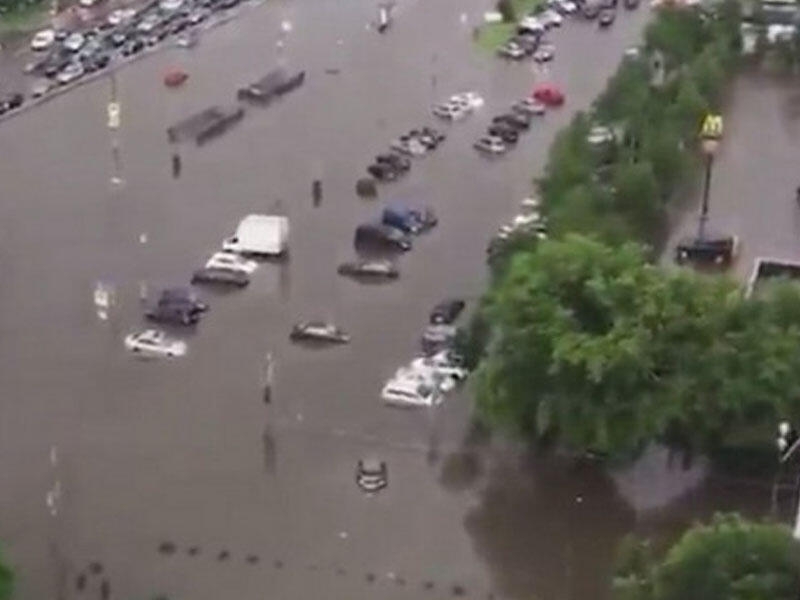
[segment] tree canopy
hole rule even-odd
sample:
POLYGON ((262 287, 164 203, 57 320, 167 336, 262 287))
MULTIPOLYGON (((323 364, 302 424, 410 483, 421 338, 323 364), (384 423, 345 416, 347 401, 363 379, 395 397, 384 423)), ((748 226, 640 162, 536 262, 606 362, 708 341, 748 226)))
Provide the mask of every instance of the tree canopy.
POLYGON ((478 407, 486 419, 546 443, 555 440, 577 452, 594 451, 617 457, 633 455, 652 439, 676 440, 692 449, 705 449, 719 444, 737 426, 776 422, 780 417, 800 415, 800 309, 800 290, 783 285, 755 300, 745 300, 731 280, 704 276, 680 269, 666 270, 647 263, 645 249, 633 243, 613 247, 577 234, 567 234, 564 239, 543 241, 535 252, 517 254, 485 302, 483 313, 492 330, 486 354, 475 376, 478 407))
POLYGON ((734 514, 726 515, 717 514, 709 525, 695 525, 667 552, 662 561, 655 561, 647 543, 629 537, 621 546, 617 573, 613 581, 614 600, 796 600, 800 586, 800 546, 791 536, 788 527, 775 524, 749 522, 734 514))
POLYGON ((10 600, 12 596, 14 580, 14 575, 10 568, 4 562, 0 555, 0 600, 10 600))

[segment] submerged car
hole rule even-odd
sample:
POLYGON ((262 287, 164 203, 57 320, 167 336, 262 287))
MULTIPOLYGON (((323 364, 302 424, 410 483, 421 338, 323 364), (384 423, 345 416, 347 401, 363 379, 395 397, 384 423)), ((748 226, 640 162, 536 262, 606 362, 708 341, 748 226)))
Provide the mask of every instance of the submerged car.
POLYGON ((220 251, 211 256, 204 266, 208 268, 226 269, 234 271, 240 271, 246 274, 251 274, 259 267, 256 261, 247 259, 235 253, 223 251, 220 251))
POLYGON ((502 57, 514 60, 522 60, 526 55, 526 50, 515 42, 510 41, 500 47, 497 51, 498 55, 502 57))
POLYGON ((454 343, 457 332, 456 326, 442 324, 433 324, 426 327, 421 338, 421 346, 423 351, 427 354, 432 354, 451 347, 454 343))
POLYGON ((726 267, 730 265, 738 254, 739 244, 738 236, 711 235, 700 238, 683 238, 676 247, 676 262, 680 264, 691 263, 699 265, 712 265, 726 267))
POLYGON ((74 62, 66 65, 56 76, 57 82, 62 85, 65 85, 78 79, 84 75, 84 69, 80 62, 74 62))
POLYGON ((507 123, 502 122, 493 124, 488 127, 487 132, 490 136, 500 138, 506 146, 515 144, 518 142, 519 136, 517 130, 507 123))
POLYGON ((397 250, 408 251, 412 249, 412 243, 409 237, 395 228, 386 225, 385 224, 364 224, 357 227, 354 239, 354 244, 357 248, 369 246, 374 247, 380 247, 397 250))
POLYGON ((406 376, 400 376, 396 376, 388 381, 381 390, 381 398, 383 402, 389 405, 403 407, 431 407, 440 403, 441 399, 441 393, 437 387, 406 376))
POLYGON ((430 314, 430 324, 452 324, 458 317, 465 308, 465 302, 460 299, 447 299, 435 305, 430 314))
POLYGON ((601 11, 598 20, 598 25, 601 27, 608 27, 614 23, 616 15, 615 9, 605 9, 601 11))
POLYGON ((403 135, 391 142, 391 149, 406 155, 413 156, 423 156, 428 152, 428 148, 418 139, 410 135, 403 135))
POLYGON ((560 88, 553 84, 544 83, 535 87, 532 94, 532 98, 548 106, 559 106, 563 104, 565 99, 564 95, 560 88))
POLYGON ((290 334, 290 339, 294 341, 303 340, 310 340, 335 343, 349 343, 351 338, 349 334, 332 324, 320 321, 308 321, 294 325, 290 334))
POLYGON ((173 357, 183 356, 186 352, 186 343, 182 341, 169 339, 162 330, 149 329, 144 331, 130 334, 125 337, 124 344, 127 349, 134 353, 142 355, 173 357))
POLYGON ((512 112, 518 113, 539 116, 544 115, 546 111, 546 106, 542 103, 531 98, 526 98, 515 103, 512 107, 512 112))
POLYGON ((403 172, 390 164, 377 162, 368 166, 366 170, 369 175, 375 179, 382 182, 388 182, 395 181, 403 172))
POLYGON ((202 313, 208 310, 208 305, 199 299, 193 291, 187 288, 167 288, 162 291, 156 303, 149 308, 144 315, 148 318, 155 321, 170 322, 186 325, 191 325, 198 322, 202 313))
POLYGON ((191 283, 234 285, 240 287, 246 287, 250 282, 249 274, 242 270, 235 270, 225 267, 205 267, 194 272, 191 279, 191 283))
POLYGON ((391 261, 383 260, 375 260, 371 261, 367 261, 347 262, 342 264, 337 268, 337 272, 342 275, 353 277, 392 279, 396 279, 399 275, 399 271, 391 261))
POLYGON ((438 223, 438 218, 433 210, 427 207, 423 208, 411 208, 395 205, 385 208, 382 214, 382 222, 383 224, 397 229, 406 234, 416 234, 421 233, 435 227, 438 223))
POLYGON ((388 470, 385 462, 374 458, 368 458, 358 460, 356 471, 356 483, 362 490, 368 493, 375 493, 385 488, 388 484, 388 470))
POLYGON ((472 145, 477 150, 485 154, 494 155, 504 154, 508 148, 502 139, 494 136, 486 136, 481 138, 472 145))

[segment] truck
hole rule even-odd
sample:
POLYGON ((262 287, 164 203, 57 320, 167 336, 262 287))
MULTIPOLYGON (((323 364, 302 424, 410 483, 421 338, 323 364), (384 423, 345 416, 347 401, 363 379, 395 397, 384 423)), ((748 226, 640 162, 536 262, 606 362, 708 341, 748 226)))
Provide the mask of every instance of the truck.
POLYGON ((288 251, 289 221, 287 216, 251 214, 241 220, 234 235, 224 240, 223 245, 224 250, 245 255, 254 255, 272 257, 281 257, 288 251))

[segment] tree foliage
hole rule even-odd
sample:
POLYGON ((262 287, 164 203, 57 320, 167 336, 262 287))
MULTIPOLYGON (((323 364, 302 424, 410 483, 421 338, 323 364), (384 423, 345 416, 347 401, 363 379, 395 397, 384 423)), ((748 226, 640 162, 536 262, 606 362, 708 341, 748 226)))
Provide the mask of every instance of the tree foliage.
MULTIPOLYGON (((478 407, 489 420, 543 442, 555 440, 577 452, 593 451, 622 458, 636 454, 651 439, 678 439, 691 448, 704 449, 716 446, 737 426, 776 422, 780 416, 800 415, 800 309, 800 290, 786 285, 756 300, 746 302, 731 281, 678 270, 666 271, 647 263, 644 249, 632 243, 612 247, 574 233, 561 240, 542 241, 536 252, 515 255, 506 274, 487 298, 484 314, 493 331, 485 357, 475 376, 478 407)), ((633 186, 652 186, 652 175, 646 171, 629 173, 633 186)))
POLYGON ((696 598, 706 600, 796 600, 800 581, 800 546, 791 536, 788 528, 780 525, 748 522, 736 515, 723 515, 717 514, 709 525, 697 525, 690 529, 666 554, 662 561, 655 561, 647 544, 633 539, 626 540, 620 550, 620 559, 613 585, 614 600, 688 600, 696 598))
POLYGON ((14 575, 11 569, 2 561, 2 557, 0 557, 0 600, 10 600, 12 596, 14 585, 14 575))

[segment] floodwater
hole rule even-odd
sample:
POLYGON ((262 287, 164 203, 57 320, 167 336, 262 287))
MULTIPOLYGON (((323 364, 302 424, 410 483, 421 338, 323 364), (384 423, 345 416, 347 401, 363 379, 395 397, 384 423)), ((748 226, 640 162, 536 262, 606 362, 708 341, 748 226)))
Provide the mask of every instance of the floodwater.
MULTIPOLYGON (((538 122, 506 158, 486 162, 469 147, 492 116, 529 91, 536 78, 529 65, 506 64, 474 50, 470 31, 486 7, 484 2, 400 2, 393 28, 383 37, 367 29, 376 7, 368 0, 306 2, 273 2, 246 10, 239 19, 204 36, 195 51, 169 50, 146 58, 116 73, 123 118, 117 166, 105 117, 111 82, 103 78, 0 125, 0 398, 0 537, 20 574, 20 599, 99 597, 104 576, 112 597, 237 598, 382 597, 604 597, 612 546, 623 533, 640 525, 641 517, 600 472, 572 472, 466 436, 469 404, 466 393, 453 395, 436 411, 399 411, 382 407, 378 396, 382 381, 413 354, 429 308, 444 296, 476 297, 484 287, 484 243, 527 193, 556 131, 598 94, 626 47, 637 42, 648 12, 622 13, 610 32, 581 21, 567 24, 553 36, 558 49, 551 76, 566 88, 567 105, 538 122), (264 264, 245 292, 207 294, 212 309, 189 340, 189 356, 171 363, 134 361, 122 349, 123 334, 142 325, 138 281, 156 285, 184 282, 246 213, 268 211, 278 200, 292 220, 291 257, 286 265, 264 264), (354 226, 377 215, 386 199, 409 199, 436 207, 441 224, 400 261, 401 279, 389 285, 360 285, 337 276, 334 267, 351 256, 354 226), (417 161, 405 181, 381 188, 378 201, 360 200, 354 193, 355 180, 392 138, 427 121, 431 101, 471 88, 484 94, 487 106, 465 121, 447 128, 448 140, 433 156, 417 161), (196 110, 233 101, 236 88, 261 76, 279 60, 308 71, 305 86, 267 109, 253 108, 233 130, 201 148, 182 147, 180 178, 174 178, 165 128, 196 110), (331 318, 354 336, 349 346, 319 351, 287 343, 292 323, 310 317, 331 318), (389 488, 368 498, 354 485, 355 462, 371 454, 389 464, 389 488), (116 287, 117 305, 108 323, 96 319, 91 294, 98 281, 116 287), (274 356, 275 383, 271 405, 264 405, 259 387, 266 353, 274 356), (191 76, 179 91, 163 88, 160 77, 171 66, 182 66, 191 76), (294 24, 280 58, 275 47, 284 19, 294 24), (313 179, 323 181, 323 200, 316 207, 310 192, 313 179), (125 180, 121 188, 108 183, 115 174, 125 180)), ((671 529, 711 506, 702 495, 667 519, 671 529)))
MULTIPOLYGON (((759 73, 748 73, 736 80, 730 102, 725 110, 725 136, 714 159, 709 196, 709 231, 737 235, 740 240, 740 253, 733 270, 736 277, 743 280, 749 277, 757 257, 779 258, 794 261, 800 260, 800 210, 795 195, 800 182, 797 166, 797 157, 800 150, 800 87, 789 80, 759 73)), ((695 199, 683 214, 675 230, 670 248, 684 235, 693 236, 697 230, 701 189, 695 199)))

